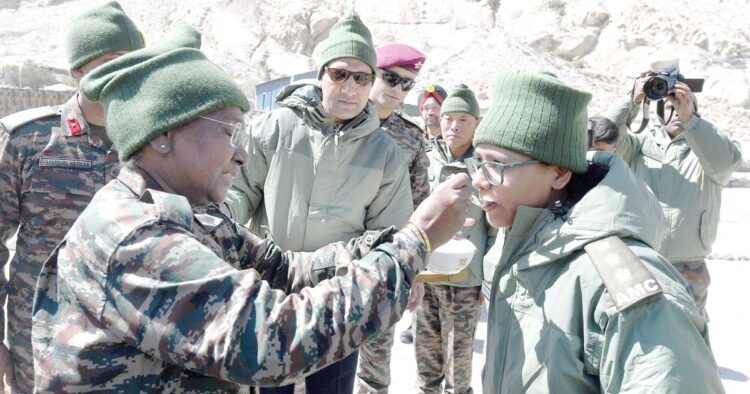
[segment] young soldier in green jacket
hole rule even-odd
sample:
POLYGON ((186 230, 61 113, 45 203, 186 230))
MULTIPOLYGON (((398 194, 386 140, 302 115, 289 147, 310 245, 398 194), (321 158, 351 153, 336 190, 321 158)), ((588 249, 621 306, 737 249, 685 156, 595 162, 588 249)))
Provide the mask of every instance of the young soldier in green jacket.
POLYGON ((673 264, 687 280, 691 287, 693 297, 704 317, 708 319, 705 308, 710 277, 705 261, 716 238, 720 214, 722 189, 728 182, 732 172, 738 168, 742 161, 740 145, 699 115, 697 101, 689 86, 681 81, 676 83, 673 95, 666 96, 664 119, 658 116, 647 131, 637 134, 629 131, 625 124, 629 115, 637 112, 645 96, 643 87, 648 78, 648 72, 644 72, 636 81, 632 95, 628 92, 627 98, 615 103, 608 109, 606 116, 619 126, 619 135, 616 143, 619 153, 632 169, 649 187, 661 204, 669 226, 669 235, 658 251, 673 264))
MULTIPOLYGON (((469 266, 460 273, 427 280, 424 286, 424 296, 416 311, 415 349, 417 364, 417 389, 419 393, 442 393, 441 386, 445 380, 445 391, 460 394, 471 393, 472 360, 474 339, 482 302, 481 287, 483 275, 482 263, 484 255, 494 240, 495 231, 487 225, 482 208, 472 204, 466 215, 474 220, 475 224, 462 230, 463 235, 475 245, 476 251, 469 266)), ((432 140, 433 147, 429 153, 430 161, 429 174, 431 185, 434 189, 450 176, 467 172, 465 160, 474 156, 472 140, 480 119, 479 106, 474 94, 466 85, 461 84, 452 90, 441 106, 441 117, 442 139, 432 140)))
POLYGON ((590 152, 587 160, 587 106, 592 95, 567 86, 550 75, 507 74, 499 76, 492 104, 474 136, 476 160, 469 160, 469 170, 484 206, 487 221, 495 227, 508 229, 491 284, 485 368, 483 372, 483 393, 557 392, 562 393, 615 393, 619 392, 680 393, 722 393, 723 389, 707 339, 707 325, 693 301, 686 284, 674 267, 656 252, 668 232, 659 202, 619 157, 607 152, 590 152))
MULTIPOLYGON (((41 107, 20 112, 0 119, 0 339, 4 337, 6 321, 8 350, 0 341, 0 374, 5 374, 12 383, 14 392, 31 393, 34 379, 31 336, 31 310, 35 285, 43 263, 99 189, 113 177, 112 167, 118 162, 117 154, 105 131, 103 110, 100 104, 88 100, 77 91, 65 104, 55 107, 41 107), (11 261, 6 242, 16 234, 15 253, 11 261), (4 268, 7 263, 9 275, 6 282, 4 268), (7 296, 7 306, 4 320, 3 309, 7 296)), ((73 19, 65 35, 65 47, 70 74, 78 82, 93 69, 128 52, 144 47, 142 34, 117 2, 112 1, 87 11, 73 19)))

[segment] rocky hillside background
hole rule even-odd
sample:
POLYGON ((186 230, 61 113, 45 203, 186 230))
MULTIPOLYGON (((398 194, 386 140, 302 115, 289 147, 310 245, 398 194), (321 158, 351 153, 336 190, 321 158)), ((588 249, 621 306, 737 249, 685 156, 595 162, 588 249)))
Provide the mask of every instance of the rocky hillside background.
MULTIPOLYGON (((418 81, 423 85, 432 81, 447 87, 464 82, 474 89, 485 107, 492 97, 495 77, 501 71, 551 71, 567 82, 594 93, 590 114, 603 110, 611 100, 627 91, 638 72, 677 61, 686 77, 707 78, 703 93, 698 96, 702 114, 739 140, 750 140, 750 0, 632 0, 628 1, 580 0, 229 0, 119 0, 142 30, 148 43, 156 42, 176 24, 189 24, 203 31, 203 48, 210 58, 233 74, 252 98, 255 83, 315 68, 316 49, 338 17, 353 4, 372 31, 376 45, 397 41, 411 44, 429 55, 418 81)), ((66 77, 63 39, 69 20, 102 1, 62 0, 0 0, 0 85, 58 88, 73 81, 66 77)))

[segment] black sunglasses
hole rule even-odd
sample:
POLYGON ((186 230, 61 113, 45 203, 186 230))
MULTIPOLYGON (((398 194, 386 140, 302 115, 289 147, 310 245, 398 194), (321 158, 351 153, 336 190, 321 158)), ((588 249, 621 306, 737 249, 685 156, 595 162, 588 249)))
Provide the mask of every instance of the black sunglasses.
POLYGON ((403 91, 408 91, 413 88, 415 84, 415 80, 399 76, 398 74, 391 71, 382 69, 381 71, 382 73, 380 77, 385 83, 392 87, 394 87, 400 83, 403 91))
POLYGON ((360 86, 366 86, 372 83, 374 79, 374 75, 370 73, 364 72, 354 72, 342 69, 339 69, 330 67, 326 67, 327 73, 332 81, 336 83, 344 83, 350 77, 352 77, 355 83, 360 86))

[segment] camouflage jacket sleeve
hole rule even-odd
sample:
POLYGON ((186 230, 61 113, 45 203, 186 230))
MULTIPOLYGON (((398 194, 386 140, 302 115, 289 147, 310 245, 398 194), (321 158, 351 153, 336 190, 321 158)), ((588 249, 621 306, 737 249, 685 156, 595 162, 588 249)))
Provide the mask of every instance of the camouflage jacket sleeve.
MULTIPOLYGON (((416 273, 423 269, 427 255, 423 244, 410 235, 399 232, 382 238, 372 252, 350 265, 347 273, 291 295, 274 289, 254 269, 236 270, 182 228, 157 223, 142 227, 119 245, 110 262, 107 283, 107 297, 99 314, 103 322, 128 344, 156 358, 208 376, 248 385, 280 385, 343 358, 374 335, 396 323, 405 309, 411 283, 416 273)), ((267 257, 255 263, 268 277, 270 270, 280 271, 279 266, 299 264, 306 254, 272 252, 264 255, 264 246, 251 246, 254 255, 267 257)), ((313 254, 313 259, 337 254, 324 249, 313 254)), ((76 294, 79 299, 87 294, 76 294)))
POLYGON ((4 307, 7 294, 7 279, 5 275, 5 267, 10 261, 10 252, 6 243, 15 233, 19 226, 20 210, 20 197, 21 191, 20 173, 21 159, 20 154, 12 142, 10 133, 0 126, 0 342, 4 339, 5 328, 4 307))
POLYGON ((288 294, 300 292, 303 288, 316 286, 324 280, 345 274, 353 261, 361 259, 375 247, 392 239, 393 235, 397 230, 393 227, 385 230, 373 231, 367 231, 363 235, 348 242, 337 242, 326 246, 314 252, 300 252, 292 254, 286 254, 269 239, 261 239, 242 226, 238 226, 241 237, 244 241, 239 252, 241 269, 253 268, 259 272, 262 279, 269 283, 269 287, 281 290, 288 294))
POLYGON ((430 188, 428 171, 430 162, 426 152, 426 143, 424 139, 420 138, 418 153, 414 160, 410 165, 409 174, 410 172, 410 180, 412 188, 412 196, 415 208, 425 200, 430 195, 430 188))

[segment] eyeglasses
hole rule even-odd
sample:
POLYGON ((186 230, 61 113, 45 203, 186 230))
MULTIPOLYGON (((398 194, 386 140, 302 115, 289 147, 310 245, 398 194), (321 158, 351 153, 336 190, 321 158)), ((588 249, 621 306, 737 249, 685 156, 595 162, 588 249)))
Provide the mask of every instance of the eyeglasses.
POLYGON ((351 77, 357 85, 364 87, 370 85, 374 79, 374 75, 370 73, 364 72, 354 72, 347 70, 334 68, 330 67, 326 67, 326 71, 332 81, 336 83, 343 83, 351 77))
POLYGON ((399 76, 397 73, 387 70, 381 70, 382 73, 380 77, 385 83, 392 87, 396 87, 400 83, 403 91, 408 91, 413 88, 415 84, 415 80, 399 76))
POLYGON ((470 158, 465 160, 469 174, 472 179, 476 179, 481 168, 484 178, 492 185, 501 185, 504 180, 504 171, 511 168, 519 167, 539 163, 539 160, 528 160, 506 164, 495 161, 481 161, 476 158, 470 158))
POLYGON ((248 142, 248 135, 244 124, 240 122, 236 123, 230 123, 226 122, 203 116, 199 116, 199 118, 211 121, 232 127, 231 135, 228 131, 227 133, 230 137, 230 142, 233 147, 242 146, 246 146, 248 142))

